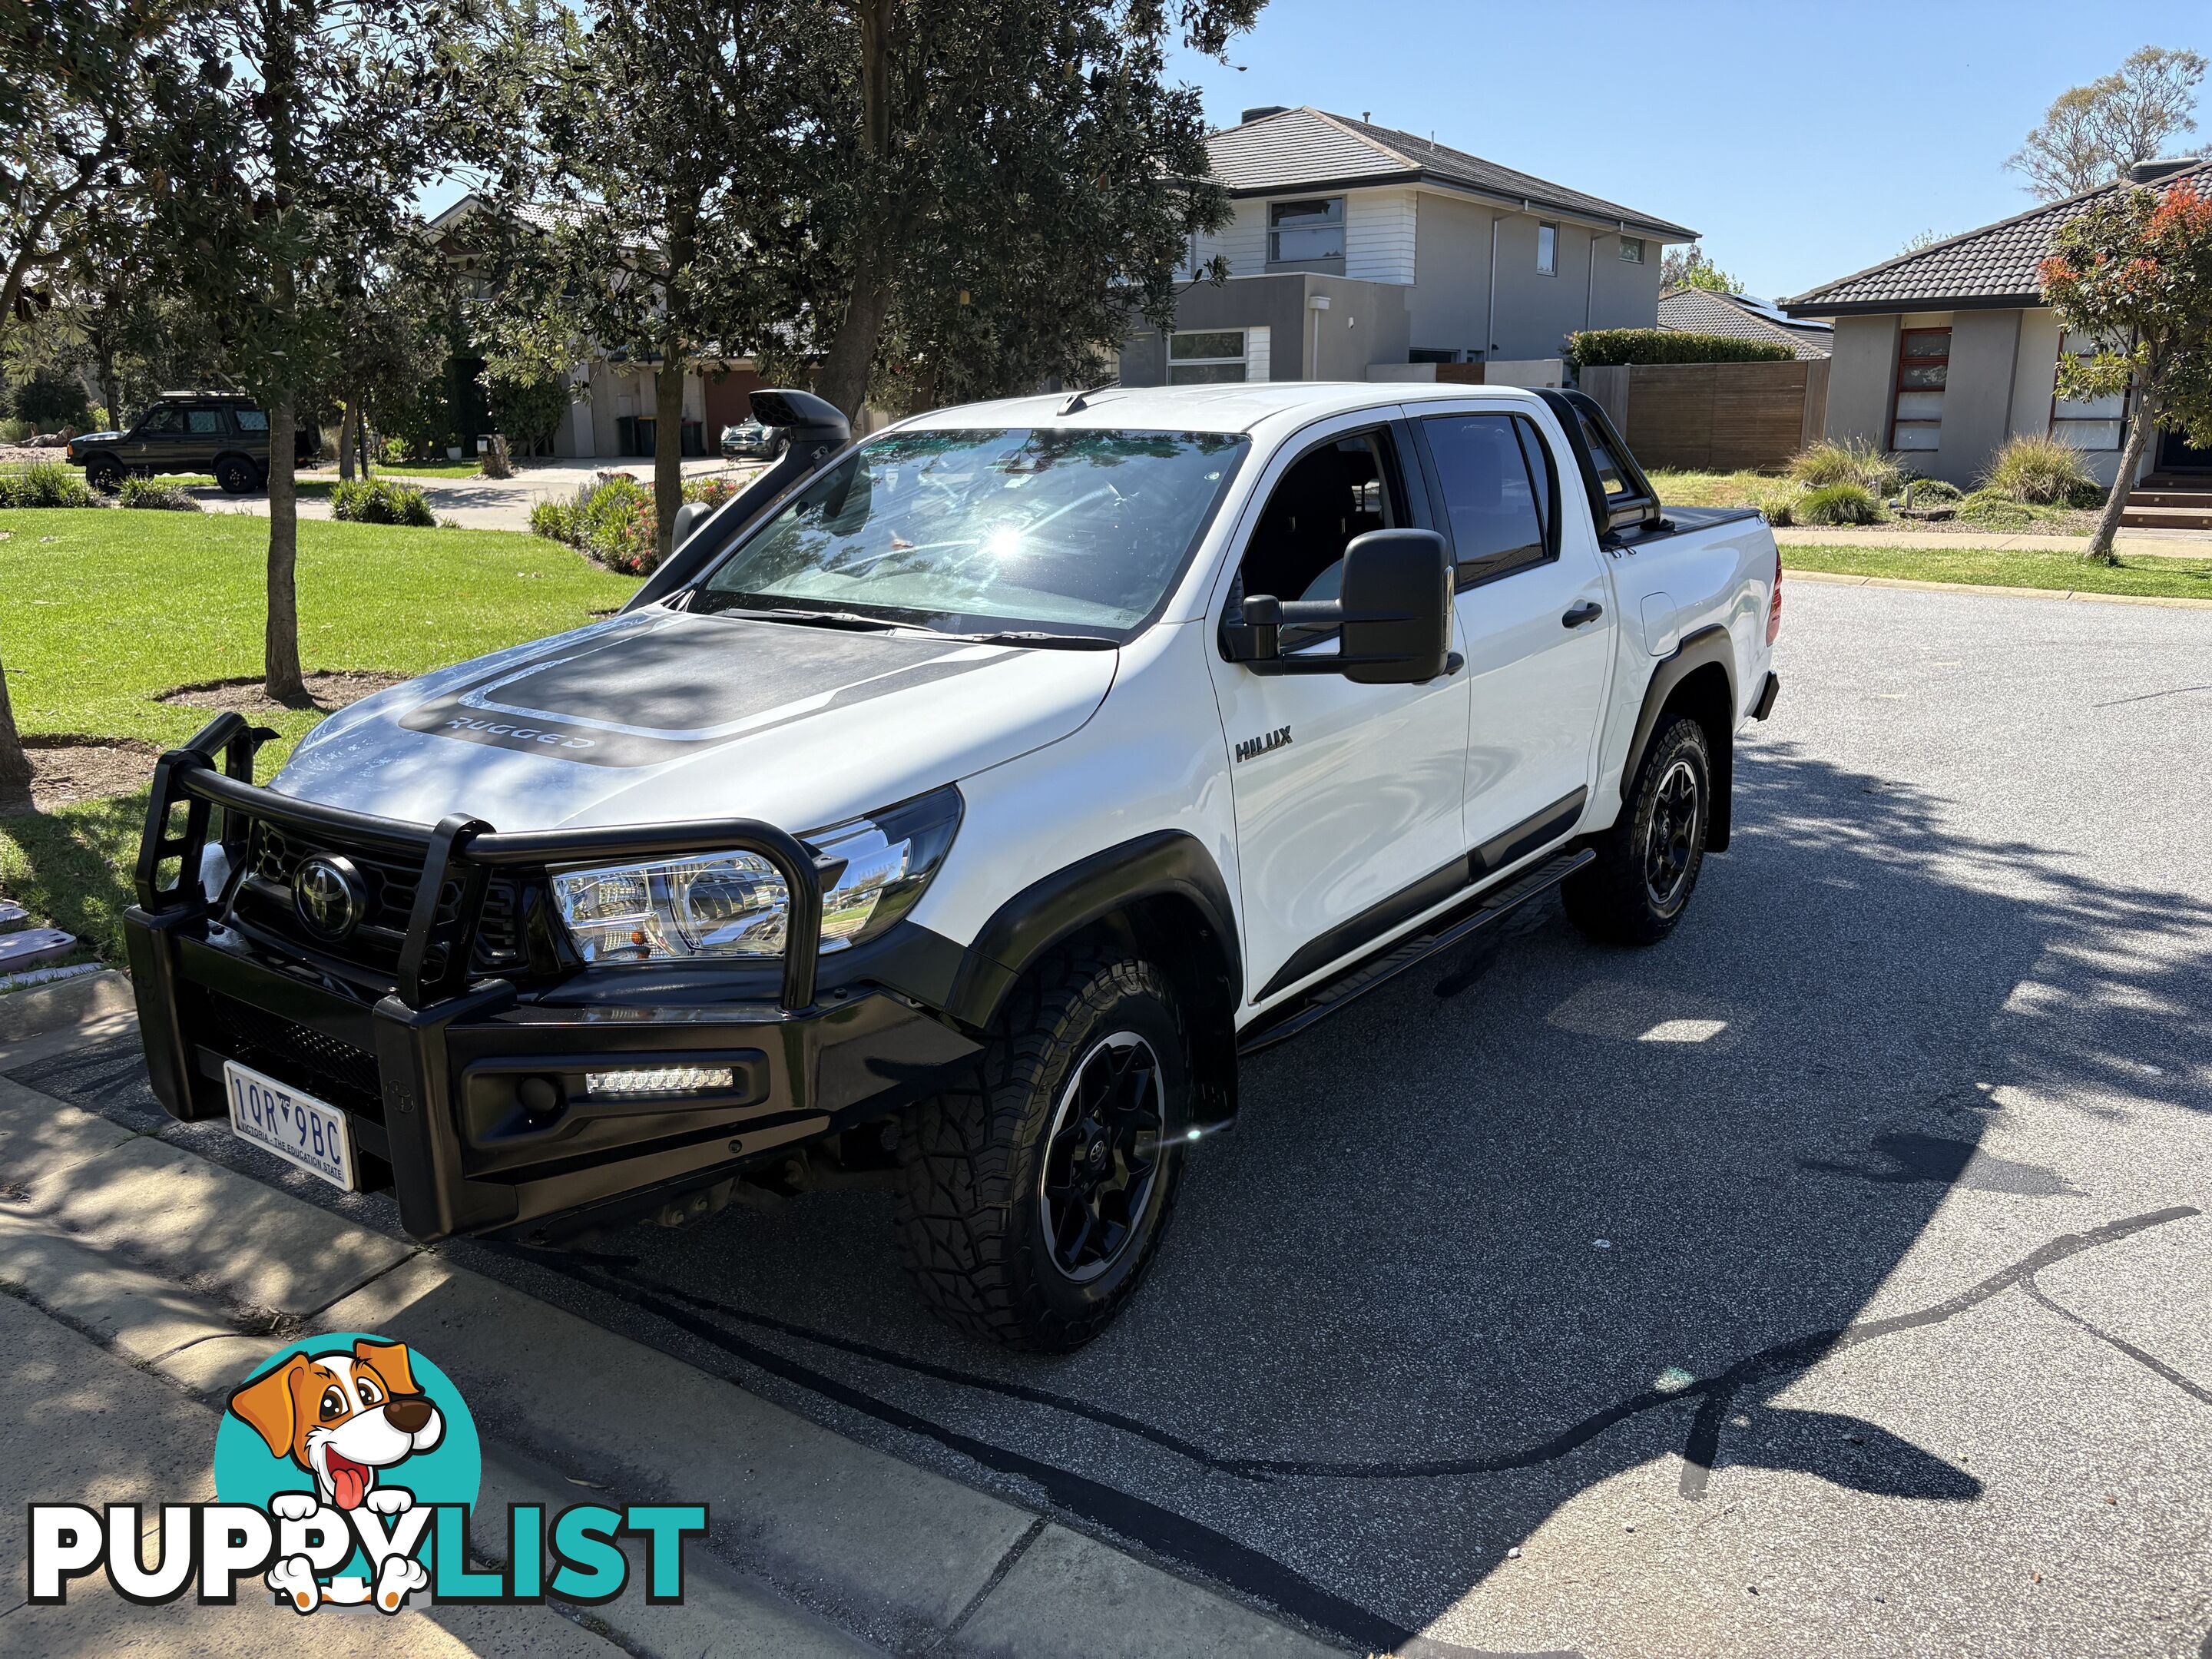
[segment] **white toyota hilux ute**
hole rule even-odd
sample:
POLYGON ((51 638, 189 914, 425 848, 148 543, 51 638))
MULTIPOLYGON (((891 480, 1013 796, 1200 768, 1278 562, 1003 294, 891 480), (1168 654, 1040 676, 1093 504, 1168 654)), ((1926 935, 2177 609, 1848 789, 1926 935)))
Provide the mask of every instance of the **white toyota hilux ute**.
POLYGON ((1672 930, 1729 828, 1734 733, 1773 705, 1780 568, 1773 537, 1755 513, 1662 508, 1597 404, 1578 393, 1471 386, 1290 383, 1104 390, 939 410, 854 443, 836 411, 804 392, 757 392, 754 409, 790 439, 779 464, 702 522, 619 615, 395 686, 325 720, 264 787, 252 781, 258 732, 229 713, 160 763, 127 932, 153 1086, 178 1117, 228 1116, 240 1135, 347 1188, 392 1188, 409 1231, 556 1240, 628 1215, 676 1221, 819 1186, 887 1184, 915 1284, 957 1326, 1010 1345, 1065 1350, 1097 1333, 1139 1283, 1166 1226, 1182 1164, 1237 1109, 1237 1063, 1556 885, 1571 920, 1596 938, 1649 945, 1672 930))

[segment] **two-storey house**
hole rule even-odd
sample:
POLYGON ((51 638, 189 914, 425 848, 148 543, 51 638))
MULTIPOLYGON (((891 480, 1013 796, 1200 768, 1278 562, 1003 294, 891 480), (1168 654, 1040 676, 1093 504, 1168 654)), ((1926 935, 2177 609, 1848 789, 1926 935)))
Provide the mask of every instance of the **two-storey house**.
POLYGON ((1656 326, 1662 247, 1697 240, 1688 228, 1405 133, 1311 108, 1248 109, 1242 122, 1208 140, 1213 171, 1232 198, 1234 218, 1219 234, 1194 239, 1186 281, 1218 255, 1232 273, 1224 283, 1194 282, 1182 292, 1172 334, 1142 329, 1124 344, 1120 368, 1125 385, 1276 380, 1368 380, 1370 367, 1557 359, 1568 334, 1584 328, 1656 326))

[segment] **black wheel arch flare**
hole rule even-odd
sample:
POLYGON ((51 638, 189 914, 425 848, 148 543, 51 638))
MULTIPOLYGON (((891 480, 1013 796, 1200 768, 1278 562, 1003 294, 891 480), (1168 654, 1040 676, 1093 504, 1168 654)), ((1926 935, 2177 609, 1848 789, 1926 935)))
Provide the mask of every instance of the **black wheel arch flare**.
POLYGON ((1732 817, 1733 735, 1738 703, 1734 641, 1724 626, 1713 623, 1692 634, 1656 665, 1646 690, 1620 775, 1620 789, 1624 804, 1661 720, 1671 710, 1688 714, 1706 727, 1712 774, 1712 796, 1707 851, 1722 852, 1729 846, 1732 817))
POLYGON ((1235 1012, 1242 997, 1243 971, 1235 909, 1216 861, 1197 837, 1182 830, 1152 832, 1093 853, 1028 885, 999 907, 965 950, 944 1012, 960 1024, 979 1031, 988 1028, 1015 983, 1054 947, 1087 931, 1116 933, 1155 962, 1175 985, 1190 1028, 1196 1121, 1224 1121, 1235 1113, 1235 1012))

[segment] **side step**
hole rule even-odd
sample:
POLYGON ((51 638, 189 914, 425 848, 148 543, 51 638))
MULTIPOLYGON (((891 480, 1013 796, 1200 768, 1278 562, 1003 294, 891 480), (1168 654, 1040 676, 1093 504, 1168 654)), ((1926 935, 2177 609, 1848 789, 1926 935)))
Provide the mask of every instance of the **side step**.
POLYGON ((1293 1036, 1346 1005, 1425 959, 1457 945, 1595 860, 1595 852, 1586 849, 1556 853, 1503 885, 1472 897, 1437 917, 1425 927, 1267 1012, 1239 1036, 1238 1055, 1249 1055, 1293 1036))

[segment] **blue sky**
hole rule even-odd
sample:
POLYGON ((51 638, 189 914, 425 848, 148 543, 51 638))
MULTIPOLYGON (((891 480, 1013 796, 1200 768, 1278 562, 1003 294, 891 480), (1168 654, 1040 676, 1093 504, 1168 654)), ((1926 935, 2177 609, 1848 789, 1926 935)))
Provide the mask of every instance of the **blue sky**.
MULTIPOLYGON (((2025 210, 2033 202, 2002 164, 2058 92, 2110 71, 2137 46, 2188 46, 2212 57, 2212 5, 2177 3, 1859 0, 1858 3, 1544 3, 1542 0, 1271 0, 1254 32, 1231 45, 1231 67, 1185 52, 1172 70, 1203 89, 1210 121, 1231 125, 1246 106, 1305 104, 1400 128, 1701 230, 1707 253, 1758 294, 1793 294, 1887 258, 1923 228, 1950 234, 2025 210)), ((2202 105, 2195 146, 2212 148, 2212 104, 2202 105)))

